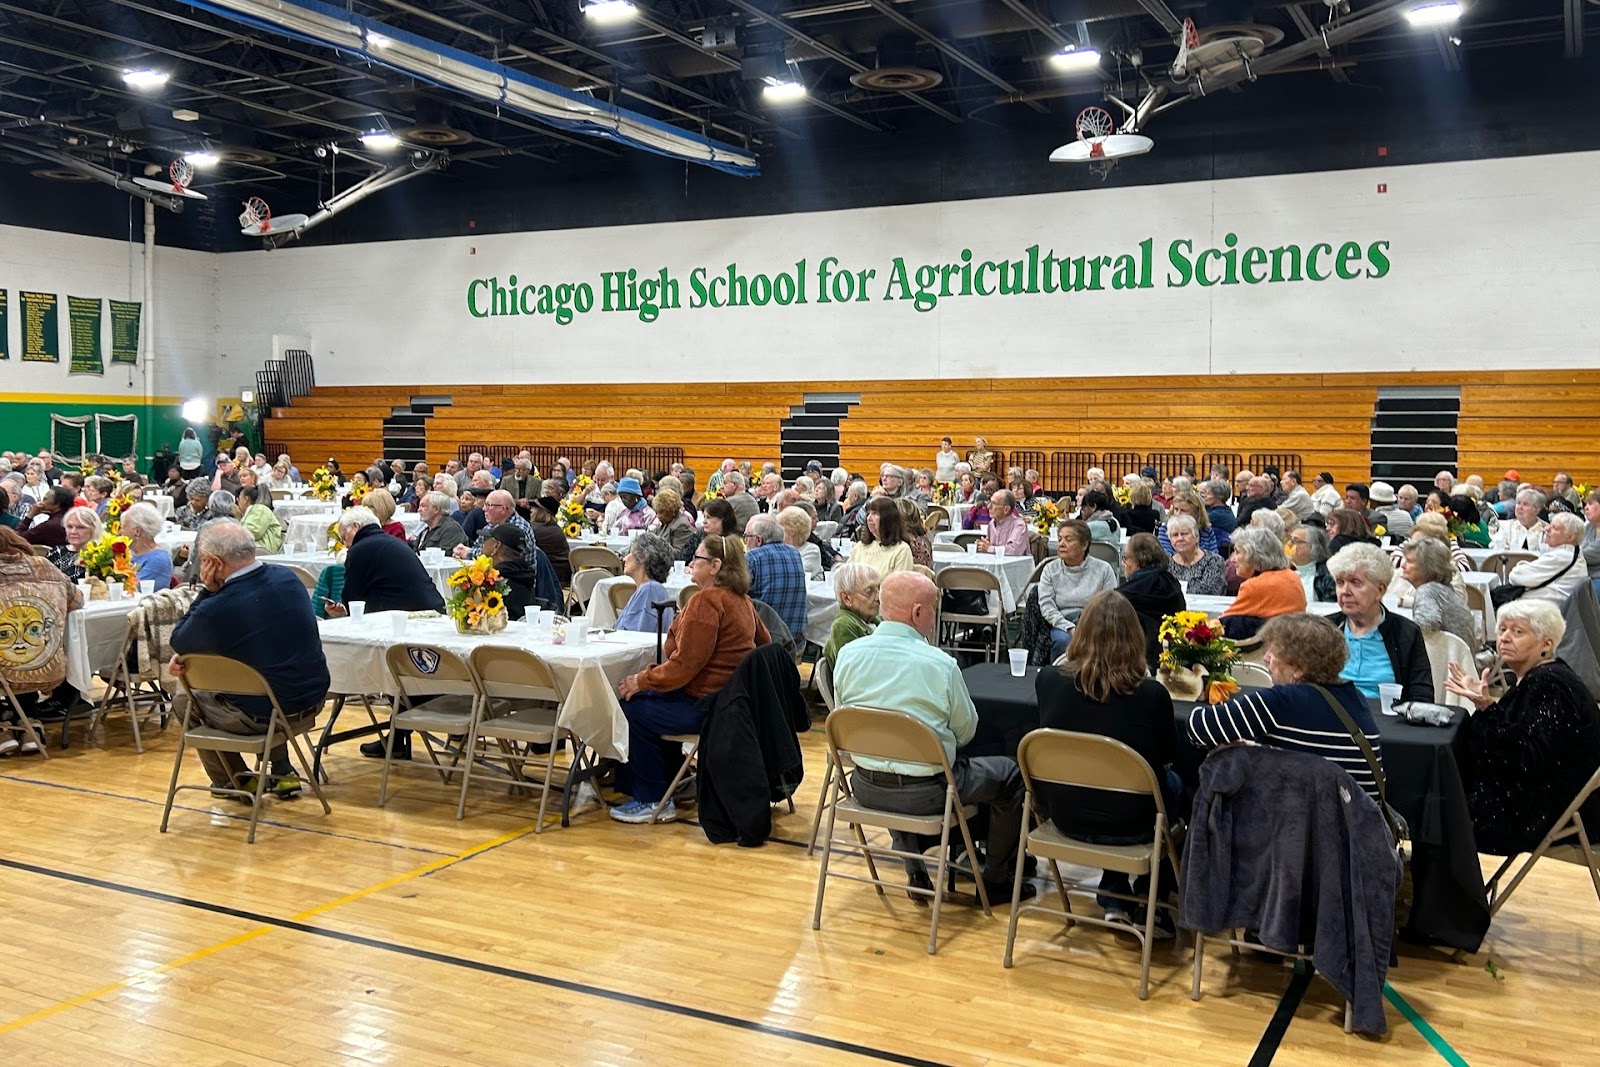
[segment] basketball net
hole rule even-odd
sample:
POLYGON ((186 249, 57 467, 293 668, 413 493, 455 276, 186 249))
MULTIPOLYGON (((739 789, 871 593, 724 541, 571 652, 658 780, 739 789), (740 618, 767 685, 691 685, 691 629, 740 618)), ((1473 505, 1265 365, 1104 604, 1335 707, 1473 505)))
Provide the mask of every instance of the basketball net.
POLYGON ((1184 24, 1184 43, 1186 49, 1192 49, 1198 47, 1201 42, 1195 25, 1192 19, 1185 19, 1184 24))
POLYGON ((183 194, 188 187, 193 177, 193 166, 183 159, 179 158, 174 160, 168 170, 174 193, 183 194))
POLYGON ((244 204, 244 210, 239 217, 239 222, 242 229, 248 230, 256 227, 260 233, 265 233, 269 230, 271 215, 270 208, 264 200, 258 197, 250 197, 244 204))

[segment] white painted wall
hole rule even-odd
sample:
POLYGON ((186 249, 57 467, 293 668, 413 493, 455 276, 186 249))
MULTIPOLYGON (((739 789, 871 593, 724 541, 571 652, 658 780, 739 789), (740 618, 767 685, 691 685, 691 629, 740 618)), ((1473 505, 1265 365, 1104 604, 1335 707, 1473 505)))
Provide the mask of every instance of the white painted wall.
MULTIPOLYGON (((110 365, 110 309, 101 312, 106 375, 71 375, 67 295, 143 302, 144 258, 141 221, 137 227, 140 239, 131 243, 20 227, 0 226, 0 287, 8 289, 9 360, 0 361, 0 393, 61 394, 125 398, 130 403, 143 402, 146 366, 110 365), (60 363, 26 363, 22 361, 22 315, 17 294, 23 290, 52 293, 59 297, 60 363)), ((154 328, 153 395, 162 396, 216 395, 217 272, 222 257, 158 245, 155 251, 154 322, 148 309, 140 328, 154 328)))

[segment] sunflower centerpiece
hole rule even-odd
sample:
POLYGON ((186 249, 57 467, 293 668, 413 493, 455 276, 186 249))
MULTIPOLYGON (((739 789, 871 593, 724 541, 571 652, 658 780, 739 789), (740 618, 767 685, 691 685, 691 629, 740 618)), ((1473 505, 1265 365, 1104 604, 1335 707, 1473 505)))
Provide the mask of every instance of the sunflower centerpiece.
POLYGON ((595 522, 586 512, 581 488, 584 478, 580 478, 579 487, 575 487, 572 494, 561 501, 556 519, 568 539, 580 538, 586 531, 591 532, 597 528, 595 522))
POLYGON ((90 583, 90 599, 103 599, 108 598, 110 585, 120 585, 129 595, 138 592, 138 580, 136 570, 132 562, 131 541, 120 535, 106 534, 84 546, 79 553, 79 560, 90 583))
POLYGON ((107 500, 105 515, 104 514, 106 532, 116 536, 120 531, 120 515, 136 501, 125 495, 116 495, 107 500))
POLYGON ((1175 697, 1182 699, 1201 699, 1213 704, 1228 700, 1239 688, 1229 669, 1240 658, 1236 643, 1225 636, 1220 622, 1209 618, 1204 612, 1184 611, 1163 618, 1158 633, 1161 648, 1156 679, 1175 697))
POLYGON ((1052 530, 1061 518, 1061 512, 1059 506, 1054 502, 1042 497, 1037 497, 1034 502, 1032 517, 1032 524, 1042 539, 1048 540, 1052 530))
POLYGON ((448 580, 452 593, 446 608, 458 631, 464 634, 487 634, 503 630, 509 621, 504 596, 510 589, 488 556, 480 555, 454 572, 448 580))
POLYGON ((957 488, 956 483, 952 481, 939 481, 934 483, 931 496, 932 502, 937 505, 947 506, 955 503, 957 488))
POLYGON ((337 481, 329 470, 324 467, 319 467, 313 473, 310 482, 313 495, 320 500, 333 500, 337 487, 337 481))

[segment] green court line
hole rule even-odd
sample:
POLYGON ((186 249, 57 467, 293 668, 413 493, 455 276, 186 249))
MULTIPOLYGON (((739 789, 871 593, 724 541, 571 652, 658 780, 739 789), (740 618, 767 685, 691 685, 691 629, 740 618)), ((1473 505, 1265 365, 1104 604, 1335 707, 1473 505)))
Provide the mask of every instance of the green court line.
POLYGON ((1468 1063, 1404 998, 1392 985, 1386 982, 1384 986, 1385 997, 1401 1014, 1417 1030, 1451 1067, 1471 1067, 1468 1063))

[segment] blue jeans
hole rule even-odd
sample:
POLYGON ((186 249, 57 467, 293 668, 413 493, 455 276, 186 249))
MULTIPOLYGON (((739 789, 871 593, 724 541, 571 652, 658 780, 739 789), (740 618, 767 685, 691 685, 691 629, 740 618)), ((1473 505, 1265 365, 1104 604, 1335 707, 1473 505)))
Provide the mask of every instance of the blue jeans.
POLYGON ((697 699, 680 690, 666 693, 644 691, 620 703, 628 723, 629 760, 617 770, 617 790, 652 806, 661 799, 678 763, 669 764, 660 739, 663 734, 697 733, 701 729, 703 718, 697 699))
POLYGON ((1052 628, 1051 635, 1050 659, 1053 664, 1064 653, 1072 638, 1072 631, 1052 628))

